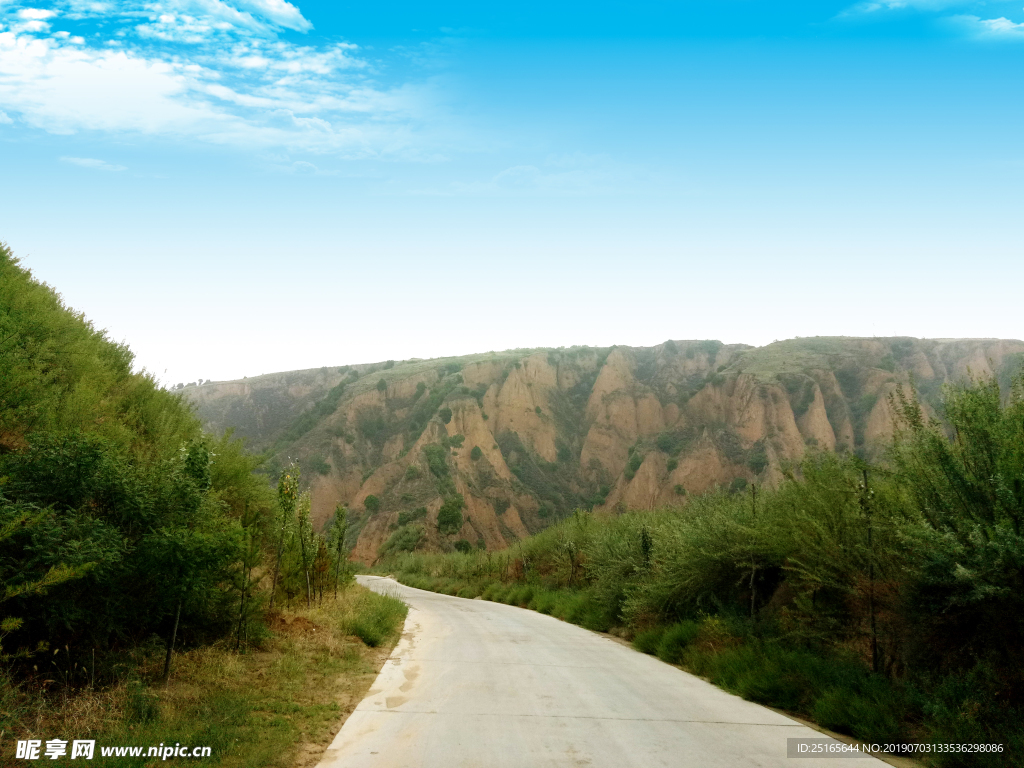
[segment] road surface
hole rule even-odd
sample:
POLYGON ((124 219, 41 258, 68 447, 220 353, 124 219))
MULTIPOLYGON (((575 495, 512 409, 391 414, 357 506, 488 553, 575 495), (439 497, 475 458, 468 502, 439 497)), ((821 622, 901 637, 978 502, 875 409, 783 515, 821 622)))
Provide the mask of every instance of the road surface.
POLYGON ((403 636, 365 699, 356 708, 323 756, 318 768, 658 768, 741 768, 745 766, 803 768, 886 768, 882 762, 868 757, 787 759, 787 738, 823 738, 822 734, 771 710, 743 700, 678 669, 603 636, 535 612, 487 601, 462 599, 414 589, 377 577, 358 577, 361 585, 400 597, 411 607, 403 636))

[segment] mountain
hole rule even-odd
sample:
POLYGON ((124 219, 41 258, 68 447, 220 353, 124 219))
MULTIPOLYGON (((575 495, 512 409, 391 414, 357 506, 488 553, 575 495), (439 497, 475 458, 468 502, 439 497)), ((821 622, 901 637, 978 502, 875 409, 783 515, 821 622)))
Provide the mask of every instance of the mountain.
POLYGON ((383 548, 449 550, 455 545, 500 549, 581 507, 610 510, 684 504, 687 496, 719 485, 737 491, 751 483, 774 483, 784 463, 797 460, 809 449, 855 452, 868 458, 879 457, 892 433, 888 396, 899 385, 913 381, 929 414, 937 411, 942 383, 967 377, 995 375, 1006 384, 1024 361, 1024 342, 1014 340, 815 337, 781 341, 760 348, 714 341, 672 341, 650 348, 623 347, 516 350, 450 358, 323 368, 183 387, 209 429, 219 432, 229 428, 268 456, 271 473, 295 460, 312 490, 314 523, 324 524, 339 503, 349 506, 355 558, 372 562, 383 548))

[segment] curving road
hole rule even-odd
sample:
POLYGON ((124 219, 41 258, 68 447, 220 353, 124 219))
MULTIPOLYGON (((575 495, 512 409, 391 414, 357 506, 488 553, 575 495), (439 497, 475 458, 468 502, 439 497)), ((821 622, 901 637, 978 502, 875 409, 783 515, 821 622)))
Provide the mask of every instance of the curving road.
POLYGON ((787 738, 823 738, 821 734, 775 712, 729 694, 700 679, 603 636, 535 612, 487 601, 456 598, 406 587, 379 577, 358 577, 363 586, 397 595, 411 606, 404 633, 368 695, 353 712, 321 760, 318 768, 562 768, 581 765, 593 768, 737 768, 745 766, 804 768, 883 768, 883 762, 865 757, 842 759, 787 759, 787 738))

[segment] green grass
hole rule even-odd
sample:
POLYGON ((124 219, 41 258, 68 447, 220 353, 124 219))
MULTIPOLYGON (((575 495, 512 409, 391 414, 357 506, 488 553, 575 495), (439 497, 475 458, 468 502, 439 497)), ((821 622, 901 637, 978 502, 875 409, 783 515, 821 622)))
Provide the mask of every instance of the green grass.
POLYGON ((403 623, 408 611, 407 606, 397 598, 365 590, 359 594, 353 611, 342 620, 341 629, 347 634, 360 638, 367 646, 374 647, 380 646, 396 635, 403 623))

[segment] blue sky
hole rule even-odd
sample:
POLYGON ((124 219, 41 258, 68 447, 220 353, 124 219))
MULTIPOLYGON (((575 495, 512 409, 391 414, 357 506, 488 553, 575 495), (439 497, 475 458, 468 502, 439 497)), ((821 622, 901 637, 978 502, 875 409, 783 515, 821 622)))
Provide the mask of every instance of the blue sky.
POLYGON ((1019 290, 1024 274, 1022 240, 1024 3, 899 0, 768 4, 763 2, 418 3, 374 4, 272 0, 61 0, 54 2, 0 2, 0 235, 32 270, 117 339, 128 341, 145 367, 168 383, 391 358, 426 357, 526 346, 653 344, 668 338, 711 338, 755 344, 800 335, 1024 336, 1019 290))

